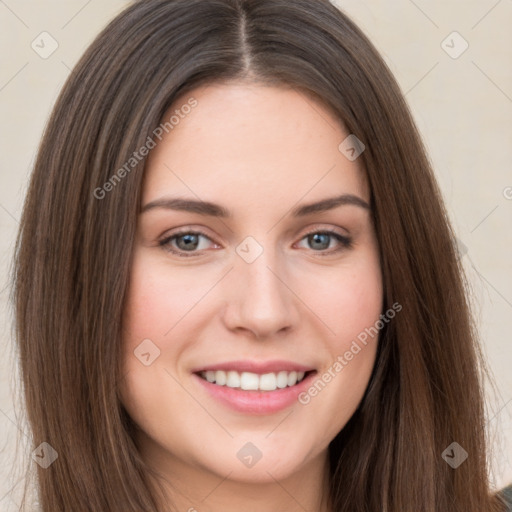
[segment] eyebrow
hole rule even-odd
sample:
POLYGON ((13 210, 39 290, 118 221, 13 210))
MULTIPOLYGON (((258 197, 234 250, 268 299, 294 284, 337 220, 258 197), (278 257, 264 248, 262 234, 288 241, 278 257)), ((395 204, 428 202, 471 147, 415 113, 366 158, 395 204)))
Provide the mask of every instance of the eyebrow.
MULTIPOLYGON (((142 214, 148 211, 156 209, 161 209, 183 211, 209 216, 223 218, 232 218, 232 213, 222 206, 211 202, 191 199, 179 198, 168 198, 164 197, 150 202, 142 207, 140 213, 142 214)), ((317 202, 307 204, 294 208, 291 212, 292 216, 297 217, 328 211, 343 205, 352 205, 360 207, 367 210, 371 209, 369 204, 361 198, 352 194, 344 194, 339 196, 324 199, 317 202)))

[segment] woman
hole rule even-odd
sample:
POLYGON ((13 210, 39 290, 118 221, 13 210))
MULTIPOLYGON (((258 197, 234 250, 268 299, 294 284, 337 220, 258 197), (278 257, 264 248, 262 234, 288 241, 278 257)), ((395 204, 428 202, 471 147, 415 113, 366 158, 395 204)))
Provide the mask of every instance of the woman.
POLYGON ((370 42, 344 14, 324 0, 145 0, 128 7, 95 40, 72 73, 57 102, 41 145, 26 201, 17 247, 14 289, 17 332, 28 416, 33 430, 40 506, 43 511, 283 510, 356 511, 505 511, 504 501, 489 491, 479 351, 451 229, 425 151, 396 82, 370 42))

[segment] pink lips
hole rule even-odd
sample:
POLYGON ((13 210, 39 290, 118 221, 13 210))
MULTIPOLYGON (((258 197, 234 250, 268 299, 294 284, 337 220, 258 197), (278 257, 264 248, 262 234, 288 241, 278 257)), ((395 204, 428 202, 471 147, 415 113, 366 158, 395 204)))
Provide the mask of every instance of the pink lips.
POLYGON ((306 366, 296 363, 282 360, 264 361, 235 360, 227 362, 205 366, 192 370, 193 373, 199 373, 203 371, 214 371, 221 370, 225 371, 250 372, 258 374, 262 374, 283 371, 302 371, 306 372, 314 370, 314 368, 306 366))
POLYGON ((246 361, 233 361, 205 366, 193 370, 193 378, 209 397, 232 410, 242 413, 262 415, 276 413, 298 403, 298 395, 310 386, 317 372, 313 368, 289 361, 275 361, 266 362, 246 361), (245 390, 223 386, 211 383, 201 377, 200 373, 206 371, 218 371, 216 370, 244 372, 249 372, 261 374, 283 371, 302 371, 307 374, 302 381, 293 386, 271 391, 245 390))

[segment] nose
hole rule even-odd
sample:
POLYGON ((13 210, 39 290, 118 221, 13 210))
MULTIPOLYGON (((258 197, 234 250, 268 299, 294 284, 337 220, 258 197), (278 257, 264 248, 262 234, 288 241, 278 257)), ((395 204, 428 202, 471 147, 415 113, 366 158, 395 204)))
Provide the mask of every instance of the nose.
POLYGON ((237 256, 230 277, 229 282, 225 284, 229 290, 227 294, 228 299, 224 314, 224 322, 227 328, 234 331, 249 331, 256 339, 267 339, 295 328, 300 318, 298 306, 299 301, 285 270, 283 262, 278 262, 274 251, 267 249, 254 261, 249 263, 237 256))

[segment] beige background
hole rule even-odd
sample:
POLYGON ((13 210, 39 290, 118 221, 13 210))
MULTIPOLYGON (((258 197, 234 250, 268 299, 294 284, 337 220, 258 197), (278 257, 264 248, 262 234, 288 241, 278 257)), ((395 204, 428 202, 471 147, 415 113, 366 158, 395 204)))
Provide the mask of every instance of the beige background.
MULTIPOLYGON (((429 150, 459 240, 464 264, 474 288, 477 316, 486 355, 496 380, 497 391, 489 396, 488 424, 494 443, 492 480, 497 488, 512 481, 512 260, 512 31, 512 0, 398 0, 394 1, 352 0, 336 2, 359 24, 382 53, 402 87, 429 150)), ((87 0, 58 1, 0 0, 0 44, 2 63, 0 70, 0 166, 0 312, 1 318, 0 355, 0 511, 15 510, 21 483, 20 475, 12 472, 14 447, 18 436, 28 441, 26 425, 16 415, 13 402, 13 384, 16 380, 11 330, 11 314, 8 304, 7 275, 28 177, 48 114, 72 66, 102 27, 128 3, 121 0, 87 0), (58 49, 45 60, 30 45, 45 30, 58 42, 58 49)), ((50 36, 46 36, 45 49, 50 48, 50 36)), ((30 451, 26 452, 23 464, 30 460, 30 451)))

